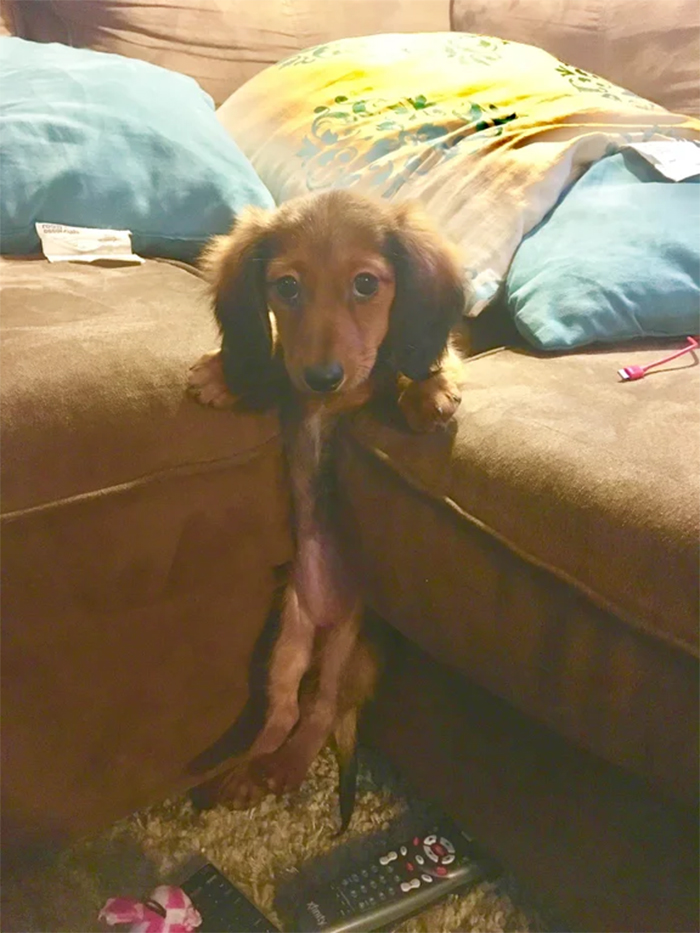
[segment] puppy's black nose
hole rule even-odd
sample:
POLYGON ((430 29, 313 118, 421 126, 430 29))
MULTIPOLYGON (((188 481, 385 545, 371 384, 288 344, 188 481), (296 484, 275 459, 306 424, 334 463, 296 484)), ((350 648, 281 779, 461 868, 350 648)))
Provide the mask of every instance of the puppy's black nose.
POLYGON ((344 371, 341 365, 337 362, 332 362, 327 364, 311 367, 307 367, 304 371, 304 379, 309 388, 315 392, 323 393, 327 392, 331 392, 338 388, 342 382, 344 377, 344 371))

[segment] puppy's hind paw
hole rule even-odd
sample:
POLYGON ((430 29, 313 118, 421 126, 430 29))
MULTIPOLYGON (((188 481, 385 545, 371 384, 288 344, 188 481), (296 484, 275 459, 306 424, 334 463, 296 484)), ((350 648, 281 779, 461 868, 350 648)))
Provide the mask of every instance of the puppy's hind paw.
POLYGON ((269 792, 278 796, 298 790, 305 778, 311 763, 304 753, 304 749, 299 748, 295 743, 291 742, 282 746, 274 753, 257 759, 254 764, 256 780, 265 787, 269 792))
POLYGON ((187 380, 187 393, 201 404, 218 409, 232 409, 235 405, 238 399, 229 392, 224 377, 220 349, 205 354, 195 363, 190 368, 187 380))
POLYGON ((253 807, 271 792, 265 783, 255 775, 249 761, 236 762, 232 767, 190 791, 190 799, 195 809, 202 811, 211 809, 218 805, 223 804, 235 809, 247 810, 253 807))

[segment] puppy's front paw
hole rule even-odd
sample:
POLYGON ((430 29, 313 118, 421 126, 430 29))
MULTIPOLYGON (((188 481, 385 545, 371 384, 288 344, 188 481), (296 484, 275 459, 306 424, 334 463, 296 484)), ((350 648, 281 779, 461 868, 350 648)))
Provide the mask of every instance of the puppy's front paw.
POLYGON ((187 393, 202 404, 219 409, 231 409, 236 403, 237 399, 229 392, 224 377, 220 350, 205 353, 189 370, 187 382, 187 393))
POLYGON ((444 372, 438 372, 426 380, 411 382, 399 397, 398 404, 410 428, 416 433, 428 433, 439 427, 444 427, 454 416, 461 401, 461 390, 444 372))

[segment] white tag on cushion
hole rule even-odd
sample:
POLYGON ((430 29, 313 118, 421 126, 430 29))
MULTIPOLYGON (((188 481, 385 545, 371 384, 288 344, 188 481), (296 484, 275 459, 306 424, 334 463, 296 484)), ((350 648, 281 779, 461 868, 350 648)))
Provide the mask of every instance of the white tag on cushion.
POLYGON ((700 175, 700 146, 695 142, 688 140, 672 140, 670 141, 651 141, 631 144, 625 148, 633 149, 641 155, 662 174, 670 180, 677 182, 700 175))
POLYGON ((44 255, 51 262, 69 261, 80 262, 90 262, 105 260, 140 264, 146 261, 133 252, 130 230, 114 230, 69 226, 60 224, 36 222, 35 226, 40 239, 44 255))
POLYGON ((667 141, 656 141, 645 143, 633 143, 623 148, 633 149, 646 159, 659 172, 671 181, 680 181, 700 175, 700 146, 688 139, 674 139, 667 141))

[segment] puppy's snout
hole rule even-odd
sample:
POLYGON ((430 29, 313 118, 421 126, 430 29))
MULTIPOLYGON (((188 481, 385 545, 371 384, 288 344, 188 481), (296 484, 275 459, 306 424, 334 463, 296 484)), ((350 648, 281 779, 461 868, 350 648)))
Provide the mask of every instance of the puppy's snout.
POLYGON ((343 381, 345 373, 342 366, 337 362, 332 362, 327 364, 304 368, 304 379, 308 387, 314 392, 323 393, 331 392, 337 389, 343 381))

